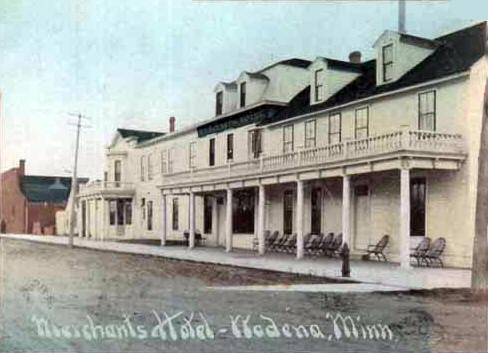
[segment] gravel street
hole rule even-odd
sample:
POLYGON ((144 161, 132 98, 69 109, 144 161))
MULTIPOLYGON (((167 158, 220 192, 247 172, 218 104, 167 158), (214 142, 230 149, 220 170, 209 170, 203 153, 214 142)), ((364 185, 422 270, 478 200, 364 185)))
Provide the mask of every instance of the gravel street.
POLYGON ((216 290, 211 287, 247 285, 334 283, 323 279, 157 258, 65 247, 2 239, 1 244, 1 273, 0 352, 7 352, 305 352, 485 352, 487 348, 487 299, 473 299, 468 292, 459 290, 398 293, 322 293, 225 290, 216 290))

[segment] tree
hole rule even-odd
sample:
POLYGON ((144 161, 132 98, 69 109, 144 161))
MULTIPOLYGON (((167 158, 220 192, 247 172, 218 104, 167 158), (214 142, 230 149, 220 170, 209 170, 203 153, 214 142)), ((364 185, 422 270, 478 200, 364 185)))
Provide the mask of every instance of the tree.
POLYGON ((472 282, 472 289, 476 291, 486 291, 488 288, 488 79, 485 86, 483 109, 481 130, 480 143, 480 147, 478 159, 478 176, 475 223, 475 233, 473 251, 472 282))

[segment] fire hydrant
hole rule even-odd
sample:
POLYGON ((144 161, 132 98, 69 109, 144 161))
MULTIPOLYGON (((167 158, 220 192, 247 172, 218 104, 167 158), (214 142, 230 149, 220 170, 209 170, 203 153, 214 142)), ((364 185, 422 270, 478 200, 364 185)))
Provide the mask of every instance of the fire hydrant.
POLYGON ((349 249, 347 243, 344 243, 344 244, 340 253, 342 260, 342 277, 350 277, 350 272, 349 253, 349 249))

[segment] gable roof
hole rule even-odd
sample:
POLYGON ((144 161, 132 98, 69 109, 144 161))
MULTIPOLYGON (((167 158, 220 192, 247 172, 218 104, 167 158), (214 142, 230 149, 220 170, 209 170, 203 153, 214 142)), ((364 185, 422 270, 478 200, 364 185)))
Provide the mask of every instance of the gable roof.
POLYGON ((161 136, 165 134, 166 133, 152 131, 136 130, 119 128, 117 131, 121 136, 123 138, 132 137, 136 138, 137 142, 141 142, 149 140, 153 138, 161 136))
POLYGON ((310 99, 305 97, 307 88, 294 97, 289 106, 273 116, 263 120, 259 125, 264 125, 301 115, 331 108, 357 100, 388 92, 456 74, 467 70, 486 53, 487 27, 486 21, 478 24, 435 39, 438 46, 431 55, 414 67, 395 82, 378 86, 376 84, 376 60, 365 61, 360 66, 362 74, 330 97, 324 103, 310 105, 310 99))
MULTIPOLYGON (((21 177, 20 184, 21 190, 29 202, 53 202, 57 203, 67 201, 71 190, 71 182, 72 178, 68 177, 46 176, 39 176, 28 175, 21 177)), ((78 183, 81 184, 88 182, 88 178, 78 178, 78 183)))

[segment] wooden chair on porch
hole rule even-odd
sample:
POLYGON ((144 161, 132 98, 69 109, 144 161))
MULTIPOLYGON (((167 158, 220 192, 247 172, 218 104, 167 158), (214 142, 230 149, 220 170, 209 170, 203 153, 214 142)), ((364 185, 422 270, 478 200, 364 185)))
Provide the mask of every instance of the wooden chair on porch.
POLYGON ((424 237, 422 240, 414 249, 410 249, 414 251, 410 254, 410 257, 415 259, 417 263, 417 266, 421 266, 423 259, 423 258, 430 247, 431 243, 431 239, 428 237, 424 237))
POLYGON ((326 249, 326 255, 331 257, 338 256, 340 252, 341 247, 343 240, 343 235, 344 234, 340 233, 336 235, 335 235, 332 241, 328 247, 326 249))
POLYGON ((429 248, 425 253, 422 258, 422 259, 428 267, 430 267, 438 265, 443 268, 443 263, 440 257, 442 254, 444 250, 446 245, 446 241, 444 237, 439 237, 433 242, 429 248))
POLYGON ((369 260, 370 255, 374 255, 377 257, 378 261, 382 261, 386 262, 388 261, 384 253, 384 249, 385 249, 389 242, 389 235, 384 235, 377 244, 372 245, 368 245, 366 252, 367 251, 366 257, 367 256, 369 260))

